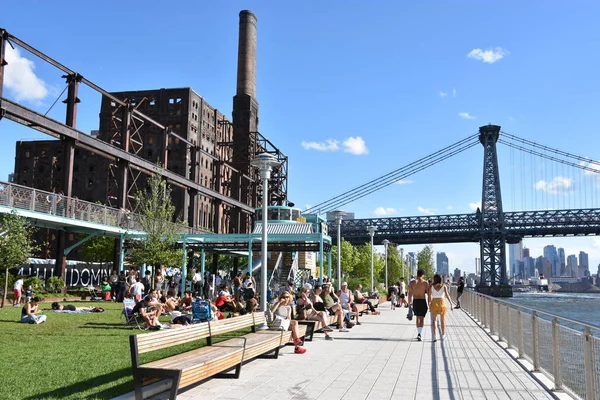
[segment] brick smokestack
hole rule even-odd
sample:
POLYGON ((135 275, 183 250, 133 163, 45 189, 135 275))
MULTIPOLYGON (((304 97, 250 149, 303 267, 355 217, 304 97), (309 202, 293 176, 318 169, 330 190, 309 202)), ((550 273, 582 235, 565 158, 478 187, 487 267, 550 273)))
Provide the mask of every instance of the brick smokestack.
POLYGON ((251 11, 247 10, 240 11, 238 54, 237 83, 237 95, 247 95, 253 98, 256 98, 256 57, 257 35, 257 18, 251 11))
MULTIPOLYGON (((243 9, 240 13, 238 55, 237 87, 233 102, 233 143, 232 166, 237 171, 232 178, 232 195, 243 203, 253 206, 257 206, 257 197, 253 173, 250 163, 254 156, 253 152, 256 146, 255 140, 258 129, 258 116, 259 106, 256 100, 256 57, 257 35, 257 17, 250 11, 243 9)), ((230 229, 230 233, 247 233, 251 231, 252 225, 252 216, 238 211, 232 215, 230 229)))

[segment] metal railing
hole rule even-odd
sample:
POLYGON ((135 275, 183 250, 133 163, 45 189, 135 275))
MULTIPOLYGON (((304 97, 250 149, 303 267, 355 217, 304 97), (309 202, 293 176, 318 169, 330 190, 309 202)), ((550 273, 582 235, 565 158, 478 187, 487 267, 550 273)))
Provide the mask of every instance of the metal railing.
MULTIPOLYGON (((0 206, 5 206, 17 209, 25 210, 82 221, 117 227, 127 230, 144 231, 142 224, 143 216, 123 210, 116 209, 102 205, 80 200, 75 197, 68 197, 64 195, 0 181, 0 206)), ((171 223, 175 232, 182 234, 200 233, 186 225, 171 223)))
MULTIPOLYGON (((484 295, 466 289, 460 300, 461 308, 469 313, 474 320, 478 321, 483 328, 489 330, 490 335, 498 336, 498 341, 506 342, 507 348, 517 351, 519 357, 528 361, 533 365, 533 372, 541 372, 554 382, 554 390, 562 390, 576 398, 588 400, 600 400, 600 372, 600 326, 567 318, 484 295)), ((454 300, 456 297, 456 287, 451 290, 454 300)))

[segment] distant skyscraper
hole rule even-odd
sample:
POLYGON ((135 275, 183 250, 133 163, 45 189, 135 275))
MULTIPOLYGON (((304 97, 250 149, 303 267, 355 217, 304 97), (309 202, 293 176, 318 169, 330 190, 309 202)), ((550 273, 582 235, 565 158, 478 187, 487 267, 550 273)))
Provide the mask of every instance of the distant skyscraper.
POLYGON ((560 265, 559 270, 560 277, 561 276, 566 276, 566 270, 565 253, 564 248, 558 248, 557 253, 558 251, 558 261, 560 265))
POLYGON ((460 277, 461 277, 462 273, 461 269, 455 268, 454 272, 453 277, 454 282, 457 282, 460 277))
POLYGON ((523 242, 521 240, 519 243, 513 244, 509 244, 509 269, 510 277, 520 274, 519 267, 519 263, 522 259, 523 242))
POLYGON ((523 258, 524 274, 522 279, 526 279, 531 277, 535 277, 535 260, 531 257, 528 256, 523 258))
POLYGON ((578 273, 578 263, 577 256, 575 255, 569 255, 567 258, 566 269, 566 273, 567 275, 572 277, 576 277, 578 273))
POLYGON ((523 259, 527 257, 530 257, 530 249, 528 248, 523 248, 522 253, 522 255, 523 259))
POLYGON ((448 276, 449 274, 449 266, 448 259, 445 253, 443 252, 438 252, 436 258, 436 267, 437 273, 443 276, 448 276))
POLYGON ((544 257, 548 260, 551 266, 550 271, 550 275, 548 276, 556 277, 560 275, 560 265, 558 257, 557 248, 553 245, 548 245, 543 248, 543 253, 544 257))
POLYGON ((416 275, 417 265, 417 256, 415 252, 409 252, 408 255, 408 264, 410 273, 409 274, 410 276, 414 276, 416 275))
POLYGON ((585 267, 589 269, 589 261, 588 254, 582 251, 580 251, 579 256, 579 266, 581 266, 585 267))

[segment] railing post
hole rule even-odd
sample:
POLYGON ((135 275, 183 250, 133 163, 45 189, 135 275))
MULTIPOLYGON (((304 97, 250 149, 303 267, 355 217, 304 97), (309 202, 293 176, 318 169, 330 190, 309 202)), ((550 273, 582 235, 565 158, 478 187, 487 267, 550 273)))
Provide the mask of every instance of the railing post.
POLYGON ((7 200, 7 204, 9 207, 13 207, 14 201, 13 202, 12 189, 12 185, 9 185, 7 189, 7 194, 8 198, 7 200))
POLYGON ((518 358, 523 358, 524 354, 524 342, 523 321, 523 315, 521 309, 518 309, 517 314, 517 321, 518 339, 517 337, 518 343, 518 358))
POLYGON ((512 337, 511 336, 511 328, 510 330, 511 324, 511 315, 509 306, 507 304, 506 309, 506 315, 507 317, 505 322, 506 330, 506 338, 507 348, 511 348, 512 337))
POLYGON ((105 205, 103 208, 103 224, 106 225, 107 223, 107 208, 105 205))
POLYGON ((532 315, 532 333, 533 363, 533 371, 539 371, 540 362, 539 345, 539 334, 538 319, 537 312, 533 310, 532 315))
POLYGON ((552 321, 552 328, 553 334, 552 333, 553 356, 553 371, 555 386, 555 390, 559 390, 562 386, 561 359, 560 348, 560 326, 558 318, 554 317, 552 321))
POLYGON ((481 299, 483 314, 482 326, 485 328, 486 327, 488 327, 487 320, 487 313, 488 315, 487 308, 487 299, 486 299, 482 296, 481 295, 481 299))
POLYGON ((596 356, 590 327, 586 326, 584 330, 583 341, 584 339, 584 367, 585 373, 586 395, 586 400, 595 400, 598 398, 597 387, 597 375, 598 369, 595 363, 596 356))
POLYGON ((32 199, 31 204, 30 211, 35 211, 36 193, 36 189, 33 189, 32 194, 32 199))
POLYGON ((490 325, 489 323, 490 330, 490 334, 493 335, 496 328, 494 318, 494 301, 492 300, 489 301, 490 305, 490 325))

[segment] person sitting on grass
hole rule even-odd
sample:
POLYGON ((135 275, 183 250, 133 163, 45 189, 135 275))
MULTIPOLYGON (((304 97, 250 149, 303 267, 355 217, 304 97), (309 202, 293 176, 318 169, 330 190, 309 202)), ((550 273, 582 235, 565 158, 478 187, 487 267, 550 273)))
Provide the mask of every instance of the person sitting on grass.
POLYGON ((176 310, 178 310, 178 299, 174 296, 174 292, 170 289, 167 293, 166 297, 164 297, 164 301, 161 301, 163 308, 164 312, 170 313, 176 310))
POLYGON ((138 313, 144 320, 148 328, 157 327, 160 329, 161 324, 159 323, 158 318, 160 316, 162 308, 158 305, 152 305, 152 296, 146 295, 141 301, 137 302, 133 309, 132 308, 132 313, 138 313))
POLYGON ((250 297, 246 300, 245 307, 247 312, 250 313, 257 311, 258 306, 258 302, 255 297, 255 292, 251 292, 247 295, 250 297))
POLYGON ((294 341, 295 348, 294 352, 298 354, 304 354, 307 350, 300 346, 302 342, 299 335, 298 325, 298 321, 292 320, 291 317, 291 309, 289 305, 292 301, 292 294, 285 292, 280 295, 278 302, 272 307, 273 319, 273 325, 270 329, 277 330, 290 330, 292 333, 292 337, 294 341))
MULTIPOLYGON (((192 311, 192 304, 193 300, 191 291, 185 291, 183 297, 180 301, 181 311, 188 312, 192 311)), ((175 293, 174 289, 170 289, 169 292, 175 293)))
POLYGON ((220 294, 219 295, 215 301, 215 304, 218 309, 223 312, 234 312, 235 310, 235 305, 232 298, 230 296, 229 297, 227 292, 223 291, 222 291, 218 293, 220 294))
POLYGON ((41 310, 38 310, 38 306, 43 300, 36 296, 31 299, 31 301, 26 303, 23 307, 21 313, 21 317, 20 322, 23 323, 38 324, 42 323, 46 321, 47 317, 46 315, 37 315, 43 313, 41 310))

